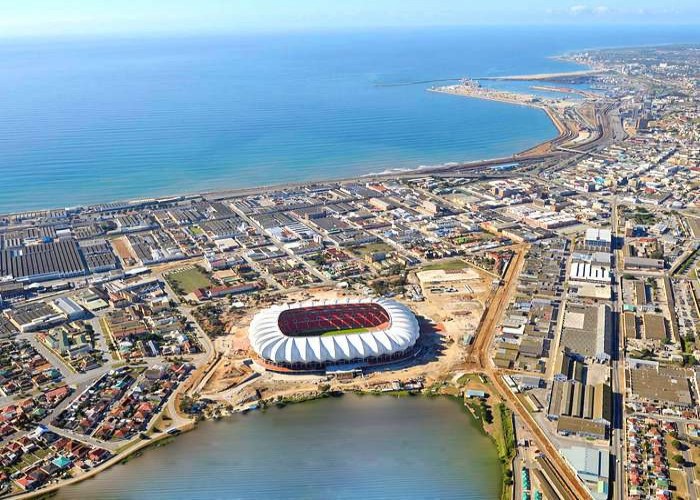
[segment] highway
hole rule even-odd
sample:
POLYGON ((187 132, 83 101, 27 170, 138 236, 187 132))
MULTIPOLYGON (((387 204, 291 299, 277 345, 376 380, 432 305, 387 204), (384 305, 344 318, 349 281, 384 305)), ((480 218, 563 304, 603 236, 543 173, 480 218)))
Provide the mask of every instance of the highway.
MULTIPOLYGON (((528 246, 516 244, 513 248, 515 254, 505 274, 501 285, 493 293, 488 302, 470 354, 470 365, 489 376, 503 400, 508 402, 518 419, 531 433, 535 442, 551 464, 560 482, 570 488, 565 497, 574 499, 590 497, 588 489, 583 485, 521 401, 510 390, 501 379, 502 373, 493 365, 490 349, 497 327, 514 293, 528 246)), ((557 138, 547 141, 549 151, 535 152, 540 148, 533 148, 512 156, 426 169, 420 173, 452 175, 506 164, 551 161, 559 167, 583 154, 597 155, 600 150, 624 137, 618 111, 613 105, 595 105, 596 131, 588 142, 578 144, 574 150, 565 146, 572 138, 572 129, 565 125, 557 138)), ((613 356, 611 383, 615 396, 611 439, 613 452, 619 450, 612 479, 613 498, 625 499, 624 462, 624 401, 625 387, 623 351, 625 342, 619 331, 619 321, 621 290, 620 279, 616 277, 616 295, 613 305, 615 322, 614 341, 620 351, 613 356)), ((97 378, 120 363, 109 358, 104 365, 86 374, 73 373, 57 355, 35 339, 35 334, 24 334, 20 338, 27 338, 40 353, 63 372, 64 382, 77 390, 54 410, 54 416, 59 413, 97 378)), ((180 303, 180 310, 190 324, 194 325, 204 352, 192 358, 199 368, 214 356, 214 346, 192 316, 190 307, 180 303)), ((325 284, 329 283, 326 277, 302 259, 297 257, 279 240, 272 238, 273 244, 300 263, 325 284)), ((178 415, 176 394, 172 394, 167 407, 176 427, 187 425, 188 420, 178 415)), ((107 348, 104 335, 98 321, 99 315, 93 322, 100 349, 107 348)), ((260 231, 264 229, 237 208, 238 215, 260 231)), ((81 435, 78 439, 114 449, 111 443, 106 444, 81 435)), ((613 206, 613 232, 617 233, 617 200, 613 206)), ((177 297, 165 280, 166 291, 170 297, 177 297)), ((154 268, 154 276, 161 279, 166 267, 159 271, 154 268)), ((148 363, 164 361, 161 357, 147 359, 148 363)), ((274 285, 274 278, 263 273, 264 277, 274 285)), ((416 176, 415 170, 398 176, 416 176)), ((180 267, 187 264, 181 261, 171 267, 180 267)), ((72 435, 71 431, 59 430, 61 434, 72 435)), ((50 425, 51 415, 43 421, 50 425)), ((177 392, 185 391, 184 383, 177 392)), ((396 178, 397 174, 389 174, 388 178, 396 178)), ((620 258, 620 252, 616 250, 616 257, 620 258)))
MULTIPOLYGON (((515 163, 551 161, 553 170, 557 171, 571 165, 573 161, 586 154, 596 154, 610 145, 624 139, 626 135, 623 129, 618 109, 613 104, 605 103, 596 103, 595 107, 596 125, 594 132, 589 140, 576 145, 575 149, 560 149, 572 139, 571 130, 560 133, 557 137, 542 144, 528 149, 511 157, 506 157, 467 163, 449 167, 437 167, 433 169, 425 169, 425 173, 435 174, 464 172, 484 168, 515 163), (550 144, 550 150, 546 152, 536 152, 545 144, 550 144)), ((402 175, 411 175, 415 176, 415 173, 407 173, 402 175)))
MULTIPOLYGON (((554 138, 515 154, 509 156, 466 162, 459 162, 423 168, 419 171, 421 175, 453 176, 498 166, 527 163, 552 162, 548 167, 557 170, 570 165, 572 160, 579 158, 583 152, 592 151, 599 151, 613 143, 621 140, 626 137, 621 122, 618 109, 602 97, 595 105, 594 111, 596 118, 595 129, 590 140, 576 145, 577 153, 555 150, 556 146, 565 144, 573 138, 571 130, 562 131, 554 138), (536 152, 546 146, 551 146, 547 152, 536 152)), ((251 195, 259 193, 259 188, 240 188, 203 193, 204 199, 213 200, 251 195)), ((390 179, 416 177, 417 170, 409 170, 405 172, 394 172, 368 176, 367 179, 390 179)), ((270 186, 269 189, 284 187, 292 188, 308 185, 303 182, 281 184, 277 186, 270 186)), ((357 177, 336 180, 336 182, 357 182, 357 177)), ((550 114, 550 118, 556 123, 557 119, 550 114)))
MULTIPOLYGON (((620 500, 626 498, 625 493, 626 483, 624 465, 626 461, 626 449, 624 407, 625 392, 624 337, 622 330, 621 314, 622 294, 622 253, 621 249, 614 249, 615 256, 613 260, 615 285, 612 303, 613 316, 612 345, 618 348, 613 350, 611 365, 611 386, 613 397, 613 421, 611 427, 611 455, 614 461, 611 469, 615 474, 610 478, 612 485, 612 498, 620 500)), ((612 201, 612 225, 613 243, 617 240, 619 228, 617 196, 612 201)))

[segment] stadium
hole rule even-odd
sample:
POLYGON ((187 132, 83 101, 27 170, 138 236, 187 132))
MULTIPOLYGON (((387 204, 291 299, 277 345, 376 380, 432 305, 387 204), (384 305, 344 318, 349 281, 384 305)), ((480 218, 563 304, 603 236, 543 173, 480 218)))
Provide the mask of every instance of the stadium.
POLYGON ((340 365, 368 365, 385 363, 405 358, 411 354, 420 333, 418 321, 408 307, 395 301, 386 299, 343 299, 339 300, 312 301, 274 306, 257 313, 252 320, 249 331, 249 339, 262 364, 271 370, 286 371, 317 371, 340 365))

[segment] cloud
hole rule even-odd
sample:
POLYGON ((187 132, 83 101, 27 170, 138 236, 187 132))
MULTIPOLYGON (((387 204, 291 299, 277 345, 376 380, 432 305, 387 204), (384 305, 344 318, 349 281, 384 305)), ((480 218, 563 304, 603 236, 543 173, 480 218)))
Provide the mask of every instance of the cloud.
POLYGON ((577 15, 582 14, 588 12, 589 8, 588 6, 584 5, 574 5, 569 8, 569 12, 572 14, 577 15))
MULTIPOLYGON (((613 13, 614 9, 606 5, 599 5, 593 6, 585 4, 576 4, 563 11, 560 11, 560 13, 564 13, 569 15, 578 16, 601 16, 613 13)), ((556 13, 556 11, 551 11, 548 13, 556 13)))

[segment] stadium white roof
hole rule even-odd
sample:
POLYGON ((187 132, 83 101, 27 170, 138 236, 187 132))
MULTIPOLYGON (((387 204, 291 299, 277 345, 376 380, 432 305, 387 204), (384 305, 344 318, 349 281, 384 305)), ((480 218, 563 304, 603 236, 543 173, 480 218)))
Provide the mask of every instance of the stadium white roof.
POLYGON ((339 299, 335 300, 313 301, 273 306, 256 314, 251 323, 249 331, 249 339, 254 350, 264 359, 278 363, 329 363, 389 355, 404 351, 414 345, 419 336, 419 325, 414 315, 408 307, 395 301, 386 299, 339 299), (341 334, 328 336, 289 336, 284 334, 279 327, 279 316, 285 310, 327 305, 374 303, 380 305, 387 313, 390 319, 388 326, 360 333, 341 334))

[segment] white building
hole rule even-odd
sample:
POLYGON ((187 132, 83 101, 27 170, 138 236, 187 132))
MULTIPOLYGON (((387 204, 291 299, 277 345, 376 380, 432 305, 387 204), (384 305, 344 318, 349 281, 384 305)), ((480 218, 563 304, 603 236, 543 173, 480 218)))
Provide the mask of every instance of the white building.
POLYGON ((359 363, 388 361, 405 356, 416 343, 420 332, 418 322, 408 307, 393 300, 381 299, 341 299, 335 300, 313 301, 273 306, 256 314, 250 325, 249 336, 252 347, 265 364, 298 370, 320 369, 336 364, 359 363))

